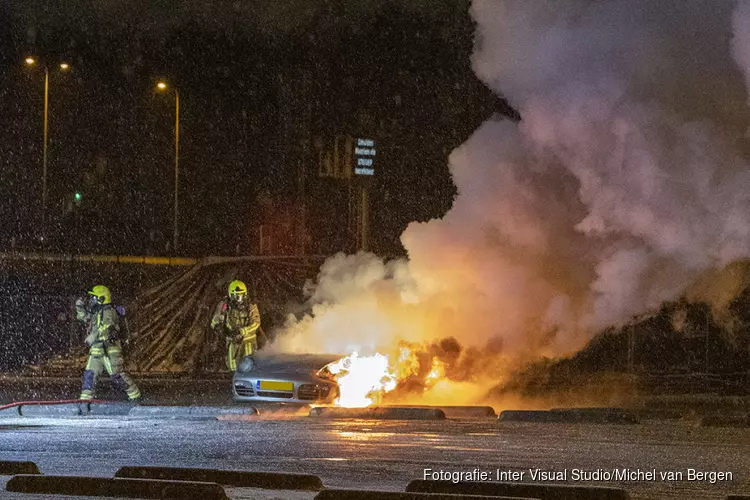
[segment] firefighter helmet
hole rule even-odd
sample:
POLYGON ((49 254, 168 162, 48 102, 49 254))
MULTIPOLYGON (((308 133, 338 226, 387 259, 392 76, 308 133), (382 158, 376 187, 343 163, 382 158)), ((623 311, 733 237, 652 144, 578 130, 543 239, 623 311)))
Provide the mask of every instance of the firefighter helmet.
POLYGON ((97 304, 101 305, 110 304, 111 302, 111 294, 109 288, 105 286, 101 285, 96 285, 87 293, 96 299, 97 304))
POLYGON ((237 280, 233 280, 230 284, 228 288, 228 293, 230 300, 237 302, 242 302, 246 299, 247 295, 247 287, 244 282, 237 280))

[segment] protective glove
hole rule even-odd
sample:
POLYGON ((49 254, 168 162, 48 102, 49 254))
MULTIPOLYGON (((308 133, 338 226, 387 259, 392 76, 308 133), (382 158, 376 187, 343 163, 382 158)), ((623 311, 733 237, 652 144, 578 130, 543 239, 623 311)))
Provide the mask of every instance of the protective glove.
POLYGON ((96 340, 96 336, 93 332, 86 337, 85 341, 88 346, 92 346, 95 342, 96 340))
POLYGON ((85 314, 87 311, 87 307, 85 299, 81 298, 78 298, 75 303, 75 308, 78 315, 85 314))
POLYGON ((75 303, 76 317, 77 321, 86 322, 90 317, 88 307, 84 298, 78 298, 75 303))

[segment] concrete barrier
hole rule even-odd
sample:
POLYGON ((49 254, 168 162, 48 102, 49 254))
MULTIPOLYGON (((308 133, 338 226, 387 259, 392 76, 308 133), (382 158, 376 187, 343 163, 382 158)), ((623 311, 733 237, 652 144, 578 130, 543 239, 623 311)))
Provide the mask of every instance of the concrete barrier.
POLYGON ((447 418, 495 418, 497 415, 493 408, 489 406, 451 406, 429 405, 408 406, 406 405, 389 405, 383 407, 390 408, 416 408, 435 409, 442 410, 445 414, 447 418))
POLYGON ((483 496, 459 494, 434 494, 403 492, 375 491, 355 490, 333 489, 327 489, 322 491, 315 496, 315 500, 462 500, 466 499, 485 500, 541 500, 537 498, 523 497, 493 496, 483 496))
POLYGON ((39 468, 34 462, 28 461, 0 461, 0 475, 5 475, 28 474, 26 475, 40 474, 39 468))
POLYGON ((0 417, 5 416, 11 416, 15 417, 26 416, 52 417, 57 416, 71 416, 89 414, 93 405, 97 405, 96 414, 126 415, 132 404, 104 401, 106 400, 92 400, 68 399, 66 400, 18 401, 8 404, 0 405, 0 417))
POLYGON ((337 419, 363 419, 406 420, 442 420, 446 419, 445 413, 441 410, 433 408, 397 407, 379 407, 357 408, 323 407, 312 408, 309 414, 310 417, 337 419))
POLYGON ((52 494, 90 496, 123 497, 171 499, 229 500, 222 486, 214 483, 200 482, 172 481, 91 477, 28 475, 15 475, 6 484, 6 490, 19 493, 52 494))
POLYGON ((638 420, 633 414, 626 410, 621 408, 554 408, 549 411, 555 415, 555 418, 560 418, 566 422, 599 423, 630 424, 637 424, 638 420))
POLYGON ((554 422, 554 416, 550 411, 530 410, 504 410, 499 415, 498 420, 504 422, 523 422, 546 423, 554 422))
POLYGON ((0 409, 0 418, 16 418, 21 416, 21 406, 9 406, 4 408, 0 409))
POLYGON ((84 416, 88 415, 99 416, 127 416, 135 404, 124 402, 83 402, 77 403, 30 405, 23 405, 19 406, 19 411, 21 416, 30 417, 49 417, 84 416))
POLYGON ((19 406, 20 415, 26 417, 71 417, 88 413, 88 403, 66 403, 64 404, 37 404, 23 405, 19 406))
POLYGON ((175 406, 139 405, 134 407, 129 411, 128 416, 132 417, 173 418, 199 418, 214 419, 219 416, 226 415, 257 415, 259 411, 255 408, 250 406, 235 407, 231 406, 175 406))
POLYGON ((127 416, 129 413, 136 405, 135 403, 123 402, 110 402, 106 403, 89 403, 87 406, 88 414, 94 416, 127 416))
POLYGON ((406 491, 409 492, 474 495, 485 496, 512 496, 530 498, 537 498, 541 500, 626 500, 630 498, 626 491, 618 488, 579 486, 541 484, 537 483, 472 482, 463 482, 415 480, 408 484, 406 491))
POLYGON ((260 414, 254 406, 177 406, 137 405, 125 402, 110 402, 92 401, 94 402, 46 403, 37 403, 19 404, 0 410, 0 416, 15 417, 63 417, 81 415, 104 416, 124 416, 170 418, 201 418, 212 419, 224 415, 240 415, 247 416, 260 414))
POLYGON ((120 468, 116 473, 114 477, 127 478, 158 479, 208 482, 237 487, 260 488, 265 489, 318 491, 324 488, 321 479, 317 476, 306 474, 290 474, 267 472, 244 471, 190 468, 158 467, 142 467, 128 466, 120 468))
POLYGON ((518 422, 551 423, 588 423, 611 424, 634 424, 638 423, 638 419, 631 413, 625 410, 616 408, 572 408, 570 409, 554 409, 547 411, 523 410, 505 410, 498 416, 499 421, 509 422, 513 421, 518 422))
POLYGON ((750 427, 750 415, 743 414, 739 415, 735 414, 725 415, 708 415, 701 418, 700 425, 706 427, 734 427, 743 428, 750 427))

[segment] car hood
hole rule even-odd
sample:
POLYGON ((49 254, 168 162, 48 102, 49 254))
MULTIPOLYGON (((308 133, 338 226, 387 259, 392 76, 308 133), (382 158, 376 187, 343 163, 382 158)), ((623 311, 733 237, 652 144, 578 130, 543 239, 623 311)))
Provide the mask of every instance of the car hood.
POLYGON ((296 373, 301 374, 313 374, 328 364, 342 358, 344 356, 332 354, 270 354, 261 352, 254 354, 255 362, 255 368, 250 374, 292 374, 296 373))

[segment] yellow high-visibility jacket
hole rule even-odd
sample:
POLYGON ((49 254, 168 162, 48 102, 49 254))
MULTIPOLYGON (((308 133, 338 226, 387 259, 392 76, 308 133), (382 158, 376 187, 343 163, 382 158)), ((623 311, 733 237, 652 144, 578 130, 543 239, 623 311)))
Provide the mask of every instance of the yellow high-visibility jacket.
POLYGON ((226 299, 217 304, 211 323, 212 330, 223 325, 225 336, 233 338, 241 335, 243 342, 252 341, 256 340, 257 332, 261 325, 260 313, 257 304, 247 303, 238 307, 233 305, 226 299))
POLYGON ((77 307, 76 316, 78 320, 87 324, 87 330, 86 343, 90 346, 97 344, 114 344, 119 340, 118 336, 119 332, 119 316, 113 305, 107 303, 107 305, 95 307, 93 311, 89 311, 83 308, 77 307))

